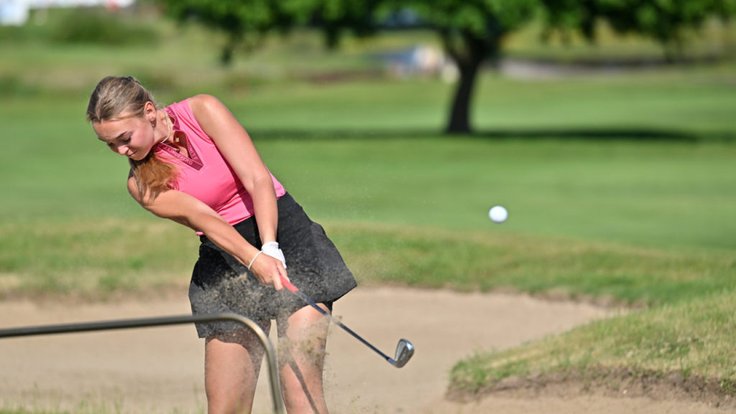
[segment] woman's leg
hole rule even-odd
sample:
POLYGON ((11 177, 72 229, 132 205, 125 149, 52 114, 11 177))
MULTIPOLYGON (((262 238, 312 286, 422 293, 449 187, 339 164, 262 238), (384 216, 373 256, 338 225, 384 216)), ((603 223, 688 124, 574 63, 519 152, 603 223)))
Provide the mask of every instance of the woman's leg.
MULTIPOLYGON (((256 335, 247 329, 241 329, 225 337, 211 337, 206 340, 205 351, 205 385, 208 403, 208 414, 242 413, 251 411, 262 359, 265 352, 256 335)), ((270 322, 260 325, 267 333, 270 326, 270 322)))
MULTIPOLYGON (((308 305, 295 312, 284 321, 280 319, 278 324, 280 361, 281 365, 280 373, 286 408, 290 414, 310 413, 324 414, 328 413, 323 391, 323 374, 326 340, 329 324, 329 320, 308 305)), ((325 305, 319 304, 326 310, 325 305)))

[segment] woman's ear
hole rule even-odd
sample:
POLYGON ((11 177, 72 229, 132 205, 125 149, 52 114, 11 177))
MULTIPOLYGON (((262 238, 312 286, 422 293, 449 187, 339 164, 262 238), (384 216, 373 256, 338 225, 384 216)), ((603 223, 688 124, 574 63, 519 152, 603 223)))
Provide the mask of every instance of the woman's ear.
POLYGON ((155 125, 156 121, 156 117, 157 111, 155 104, 152 103, 154 102, 149 101, 145 103, 144 108, 144 116, 145 116, 147 121, 148 121, 153 125, 155 125))

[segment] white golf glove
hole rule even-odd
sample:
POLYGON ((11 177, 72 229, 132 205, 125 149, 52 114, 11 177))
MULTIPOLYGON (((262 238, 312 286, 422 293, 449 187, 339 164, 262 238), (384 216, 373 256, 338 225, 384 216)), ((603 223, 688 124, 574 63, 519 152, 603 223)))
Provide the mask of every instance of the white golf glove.
POLYGON ((278 260, 281 261, 285 269, 286 267, 285 258, 283 253, 279 246, 278 242, 272 241, 274 242, 269 242, 262 245, 261 251, 265 254, 278 260))

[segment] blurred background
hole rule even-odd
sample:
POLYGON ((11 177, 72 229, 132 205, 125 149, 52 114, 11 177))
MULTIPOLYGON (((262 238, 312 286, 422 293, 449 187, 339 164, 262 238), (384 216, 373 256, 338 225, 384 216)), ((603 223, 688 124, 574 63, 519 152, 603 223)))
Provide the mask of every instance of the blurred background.
MULTIPOLYGON (((604 281, 580 287, 579 279, 608 261, 623 268, 641 261, 598 258, 586 266, 587 256, 574 252, 589 247, 616 255, 657 251, 669 257, 717 257, 727 261, 736 246, 736 173, 734 166, 736 130, 736 29, 730 21, 736 7, 734 1, 594 1, 538 0, 473 2, 371 1, 63 1, 3 0, 0 4, 0 198, 0 294, 7 296, 47 294, 101 296, 116 292, 186 286, 197 242, 185 229, 153 219, 129 198, 124 187, 128 164, 98 143, 84 117, 88 95, 100 78, 112 74, 137 76, 163 106, 201 92, 222 98, 248 130, 272 171, 316 219, 324 222, 363 281, 484 290, 506 286, 534 292, 563 288, 571 295, 594 292, 627 301, 656 301, 657 289, 631 294, 630 289, 644 270, 610 272, 604 281), (498 203, 509 209, 509 220, 501 226, 490 222, 487 209, 498 203), (570 255, 568 265, 549 267, 570 255)), ((708 291, 724 287, 722 279, 696 288, 708 291)))
MULTIPOLYGON (((736 53, 736 0, 363 0, 0 0, 0 299, 8 306, 18 303, 77 305, 104 302, 120 312, 125 299, 145 300, 143 313, 155 313, 156 299, 170 296, 184 301, 199 241, 189 229, 154 218, 126 194, 127 161, 100 144, 84 117, 89 95, 98 81, 106 75, 135 75, 164 106, 202 92, 223 100, 248 131, 270 169, 316 221, 322 222, 362 286, 405 286, 478 292, 498 291, 596 303, 628 309, 620 316, 498 354, 478 352, 452 369, 449 389, 477 397, 506 376, 515 376, 578 373, 587 387, 590 378, 655 378, 698 391, 708 389, 732 402, 736 396, 733 337, 736 326, 736 53), (490 207, 504 205, 510 216, 502 225, 489 220, 490 207)), ((0 412, 31 412, 46 392, 37 380, 17 387, 39 397, 0 399, 0 412)), ((16 374, 8 369, 0 389, 16 384, 16 374)), ((50 307, 28 316, 48 320, 50 307)), ((43 373, 67 372, 43 365, 43 373)), ((22 316, 7 311, 8 321, 22 316)))

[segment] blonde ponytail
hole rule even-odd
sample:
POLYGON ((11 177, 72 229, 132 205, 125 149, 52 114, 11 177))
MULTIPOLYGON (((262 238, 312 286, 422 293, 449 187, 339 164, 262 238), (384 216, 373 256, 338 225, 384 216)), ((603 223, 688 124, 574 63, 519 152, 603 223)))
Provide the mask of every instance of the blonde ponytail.
POLYGON ((138 191, 142 196, 154 198, 163 192, 171 188, 171 184, 176 175, 176 170, 174 166, 162 160, 152 150, 144 159, 137 161, 130 159, 131 173, 135 180, 138 191))
MULTIPOLYGON (((138 80, 130 76, 124 77, 116 77, 110 76, 102 79, 95 88, 90 97, 86 116, 88 121, 94 123, 115 119, 122 114, 137 116, 142 116, 144 112, 144 106, 149 101, 156 104, 152 94, 142 86, 138 80)), ((176 175, 176 170, 174 166, 165 162, 156 156, 155 152, 151 151, 146 157, 138 161, 130 159, 131 173, 135 180, 137 188, 141 196, 154 198, 160 193, 169 189, 176 175)))

